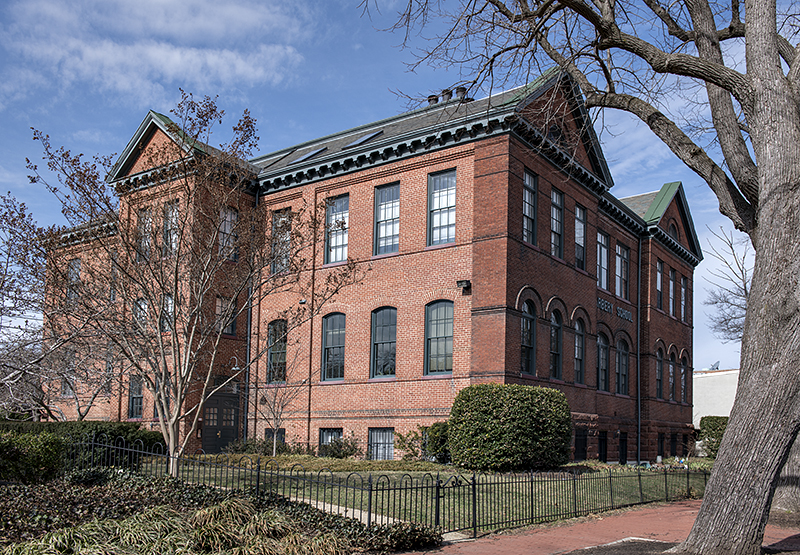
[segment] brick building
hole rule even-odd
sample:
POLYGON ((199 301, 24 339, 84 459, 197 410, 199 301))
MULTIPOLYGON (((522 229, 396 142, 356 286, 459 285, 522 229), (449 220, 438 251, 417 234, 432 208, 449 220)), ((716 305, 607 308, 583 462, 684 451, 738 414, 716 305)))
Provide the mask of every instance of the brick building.
MULTIPOLYGON (((364 278, 324 305, 316 316, 279 341, 283 310, 308 302, 303 296, 284 292, 253 305, 247 324, 238 325, 238 358, 252 360, 246 396, 239 393, 239 413, 229 434, 263 438, 277 434, 289 441, 318 445, 336 437, 355 437, 375 457, 394 457, 393 434, 446 419, 457 392, 472 383, 495 382, 553 387, 565 392, 574 417, 574 459, 593 458, 625 462, 681 454, 692 431, 692 312, 693 272, 702 255, 681 183, 669 183, 645 194, 617 200, 610 192, 613 182, 581 98, 570 81, 551 71, 527 86, 477 100, 466 98, 463 90, 430 98, 426 107, 249 160, 257 175, 257 198, 275 217, 286 210, 326 203, 327 230, 314 249, 307 277, 313 288, 349 259, 364 271, 364 278), (276 431, 258 406, 291 383, 294 392, 276 431)), ((157 130, 162 117, 151 113, 142 125, 157 130)), ((147 169, 135 168, 114 177, 128 181, 147 169)), ((125 151, 129 153, 148 135, 141 131, 125 151)), ((211 440, 199 446, 211 451, 220 447, 211 440)))

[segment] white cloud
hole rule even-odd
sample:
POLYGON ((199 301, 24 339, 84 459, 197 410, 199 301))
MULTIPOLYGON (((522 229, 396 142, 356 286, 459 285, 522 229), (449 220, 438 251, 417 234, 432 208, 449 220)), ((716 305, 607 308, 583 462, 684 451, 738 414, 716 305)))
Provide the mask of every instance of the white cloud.
POLYGON ((164 98, 164 87, 174 89, 179 86, 199 92, 219 92, 256 86, 277 86, 289 81, 304 58, 295 45, 308 38, 314 32, 314 10, 300 3, 282 3, 241 0, 234 2, 203 0, 174 1, 162 0, 124 1, 87 0, 65 3, 55 0, 33 0, 29 2, 18 1, 6 7, 6 22, 0 28, 0 45, 5 51, 6 61, 0 70, 4 85, 0 86, 0 110, 46 84, 65 94, 88 85, 88 90, 132 96, 143 106, 164 98))

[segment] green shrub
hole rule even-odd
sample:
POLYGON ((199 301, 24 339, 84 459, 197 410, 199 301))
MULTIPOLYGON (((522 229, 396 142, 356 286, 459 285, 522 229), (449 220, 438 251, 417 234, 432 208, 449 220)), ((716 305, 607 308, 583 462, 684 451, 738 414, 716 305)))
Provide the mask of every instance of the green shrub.
POLYGON ((427 428, 427 440, 425 448, 425 452, 429 459, 431 457, 437 462, 441 464, 446 464, 450 462, 450 454, 448 446, 448 421, 436 422, 427 428))
POLYGON ((454 464, 471 469, 485 471, 528 470, 539 470, 557 467, 568 462, 571 438, 571 414, 565 395, 555 389, 517 385, 475 384, 460 391, 453 404, 448 427, 448 446, 454 464))
POLYGON ((48 433, 63 437, 68 437, 74 441, 79 441, 87 437, 104 438, 109 443, 114 443, 120 439, 132 446, 138 441, 148 450, 158 443, 164 443, 161 432, 141 429, 139 423, 127 422, 83 421, 55 422, 38 422, 28 421, 22 422, 0 421, 0 432, 8 431, 20 434, 31 433, 29 434, 48 433))
POLYGON ((0 479, 25 483, 36 483, 49 480, 57 476, 62 470, 65 446, 63 438, 50 433, 30 434, 16 434, 5 432, 0 439, 0 479))
POLYGON ((712 458, 716 458, 722 439, 724 433, 727 426, 729 417, 725 416, 703 416, 700 421, 700 434, 699 439, 703 442, 703 446, 706 456, 712 458))
POLYGON ((320 445, 318 451, 319 456, 340 459, 355 457, 360 457, 363 453, 359 447, 356 437, 352 436, 347 438, 338 438, 325 445, 320 445))
POLYGON ((405 434, 398 432, 394 433, 395 442, 394 445, 395 449, 402 452, 402 460, 406 461, 417 460, 423 460, 425 456, 424 449, 424 438, 427 428, 419 425, 417 430, 412 430, 405 434))

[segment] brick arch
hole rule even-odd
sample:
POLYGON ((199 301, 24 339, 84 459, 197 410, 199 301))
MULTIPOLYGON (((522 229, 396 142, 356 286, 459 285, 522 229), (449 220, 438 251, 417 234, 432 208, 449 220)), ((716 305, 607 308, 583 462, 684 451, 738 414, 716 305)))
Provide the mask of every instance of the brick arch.
POLYGON ((669 351, 667 346, 662 338, 657 338, 654 346, 652 350, 652 355, 653 353, 654 357, 660 347, 663 352, 665 357, 668 357, 668 353, 669 351))
POLYGON ((602 333, 607 336, 611 348, 611 344, 614 339, 614 334, 612 330, 609 325, 602 321, 599 321, 597 325, 594 335, 595 337, 602 333))
POLYGON ((591 323, 591 319, 588 312, 582 305, 579 305, 574 308, 572 312, 569 316, 569 323, 572 328, 574 328, 576 322, 579 318, 583 320, 585 328, 584 331, 586 334, 591 333, 592 324, 591 323))
POLYGON ((515 309, 520 312, 522 311, 522 306, 524 302, 529 300, 532 301, 536 310, 536 317, 543 317, 544 312, 543 309, 543 303, 540 295, 532 286, 526 285, 520 289, 517 295, 515 303, 515 309))
POLYGON ((554 296, 549 299, 545 308, 544 312, 544 316, 548 321, 552 314, 553 310, 559 310, 562 316, 562 323, 567 320, 569 312, 568 311, 566 305, 563 300, 558 297, 554 296))
POLYGON ((687 367, 691 369, 693 366, 692 364, 691 353, 685 348, 680 351, 678 358, 678 362, 679 362, 685 357, 687 361, 687 367))
POLYGON ((629 351, 631 354, 634 350, 633 345, 633 341, 631 337, 627 331, 620 329, 614 335, 613 341, 614 343, 614 347, 616 350, 616 346, 620 339, 624 339, 628 345, 629 351))
POLYGON ((422 297, 422 303, 425 307, 432 302, 439 300, 446 300, 455 302, 459 294, 460 290, 454 289, 439 289, 425 292, 422 297))

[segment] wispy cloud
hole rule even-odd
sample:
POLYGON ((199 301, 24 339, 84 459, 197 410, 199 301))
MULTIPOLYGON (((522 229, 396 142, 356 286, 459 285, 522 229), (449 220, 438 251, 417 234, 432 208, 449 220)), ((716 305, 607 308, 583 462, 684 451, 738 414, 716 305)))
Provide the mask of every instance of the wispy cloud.
POLYGON ((87 85, 100 92, 109 92, 139 99, 140 105, 149 105, 163 96, 163 88, 180 86, 197 91, 213 90, 217 92, 255 86, 276 86, 288 81, 303 58, 296 45, 310 36, 314 29, 314 10, 301 2, 281 3, 241 0, 230 2, 203 0, 174 1, 144 0, 140 2, 88 0, 65 3, 58 0, 12 1, 2 12, 4 24, 0 25, 0 45, 5 51, 6 62, 1 66, 0 109, 47 84, 66 95, 73 88, 87 85))

